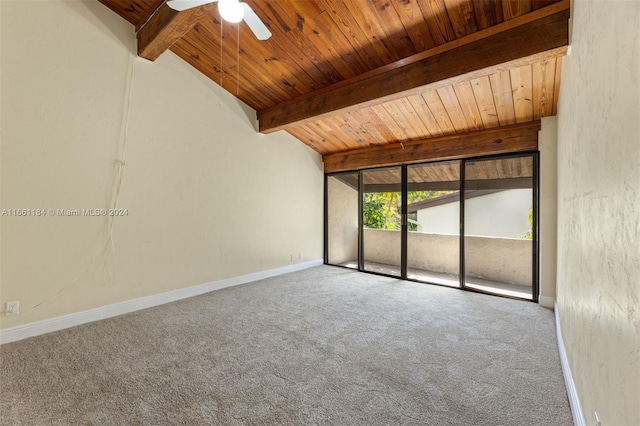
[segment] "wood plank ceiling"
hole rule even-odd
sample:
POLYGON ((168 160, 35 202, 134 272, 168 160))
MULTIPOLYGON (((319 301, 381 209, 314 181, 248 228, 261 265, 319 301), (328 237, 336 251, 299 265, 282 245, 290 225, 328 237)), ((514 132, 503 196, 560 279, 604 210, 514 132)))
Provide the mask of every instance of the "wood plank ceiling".
MULTIPOLYGON (((534 165, 532 156, 516 156, 518 157, 496 158, 479 161, 467 161, 465 167, 465 190, 487 190, 525 188, 532 188, 534 172, 534 165)), ((460 163, 456 161, 445 161, 441 162, 412 165, 408 167, 408 191, 434 190, 441 191, 460 189, 460 163)), ((401 192, 401 167, 386 167, 377 169, 367 170, 363 175, 363 181, 365 192, 401 192)), ((355 189, 358 189, 358 172, 337 174, 337 179, 355 189)))
POLYGON ((535 149, 538 143, 530 138, 539 128, 539 118, 555 115, 562 63, 568 41, 569 0, 246 0, 274 34, 268 41, 257 41, 245 23, 233 24, 222 21, 214 4, 178 13, 169 9, 164 0, 98 0, 136 26, 140 55, 154 60, 167 48, 257 111, 262 133, 283 129, 324 156, 326 170, 334 171, 369 167, 385 163, 414 162, 426 158, 459 158, 465 155, 535 149), (467 152, 467 141, 485 140, 467 152), (411 153, 389 154, 413 146, 411 153), (527 144, 512 134, 526 134, 527 144), (518 139, 515 145, 493 143, 518 139), (430 156, 430 147, 439 152, 430 156))

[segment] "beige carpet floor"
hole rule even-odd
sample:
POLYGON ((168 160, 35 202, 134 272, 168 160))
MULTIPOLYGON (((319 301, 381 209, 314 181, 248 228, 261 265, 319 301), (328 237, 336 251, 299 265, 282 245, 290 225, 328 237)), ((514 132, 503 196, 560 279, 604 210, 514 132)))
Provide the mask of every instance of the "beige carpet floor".
POLYGON ((213 293, 1 346, 0 351, 0 423, 10 425, 112 425, 305 424, 366 425, 571 425, 572 421, 558 355, 553 313, 535 304, 367 274, 336 267, 322 266, 213 293))

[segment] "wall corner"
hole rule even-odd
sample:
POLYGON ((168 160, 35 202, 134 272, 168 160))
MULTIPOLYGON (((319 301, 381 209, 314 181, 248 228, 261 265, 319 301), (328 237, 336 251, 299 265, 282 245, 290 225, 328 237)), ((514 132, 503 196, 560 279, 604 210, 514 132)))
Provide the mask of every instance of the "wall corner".
POLYGON ((540 249, 539 256, 539 269, 540 285, 539 296, 540 304, 546 307, 552 307, 555 302, 556 292, 557 243, 557 116, 542 118, 539 136, 540 165, 539 182, 539 245, 540 249))

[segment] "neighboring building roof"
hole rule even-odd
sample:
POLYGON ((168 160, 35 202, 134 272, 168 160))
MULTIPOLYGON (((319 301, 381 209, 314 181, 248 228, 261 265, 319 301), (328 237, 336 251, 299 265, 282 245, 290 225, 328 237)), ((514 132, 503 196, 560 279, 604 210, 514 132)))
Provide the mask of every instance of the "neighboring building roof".
MULTIPOLYGON (((428 208, 460 201, 460 196, 458 190, 457 192, 430 199, 416 203, 411 204, 407 206, 407 212, 411 213, 428 208)), ((465 192, 465 201, 472 198, 484 196, 495 193, 501 192, 504 190, 469 190, 465 192)))

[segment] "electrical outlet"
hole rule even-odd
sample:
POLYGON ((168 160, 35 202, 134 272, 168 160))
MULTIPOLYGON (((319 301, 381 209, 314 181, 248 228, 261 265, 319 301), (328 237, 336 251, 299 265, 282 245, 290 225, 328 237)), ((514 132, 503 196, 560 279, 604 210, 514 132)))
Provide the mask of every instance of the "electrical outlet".
POLYGON ((294 259, 294 255, 292 254, 290 254, 290 261, 293 261, 294 259))
POLYGON ((6 316, 15 315, 19 314, 19 307, 20 303, 21 302, 17 301, 6 302, 6 308, 5 312, 6 316))
POLYGON ((301 260, 305 257, 304 256, 302 252, 299 252, 299 254, 298 259, 301 260))

